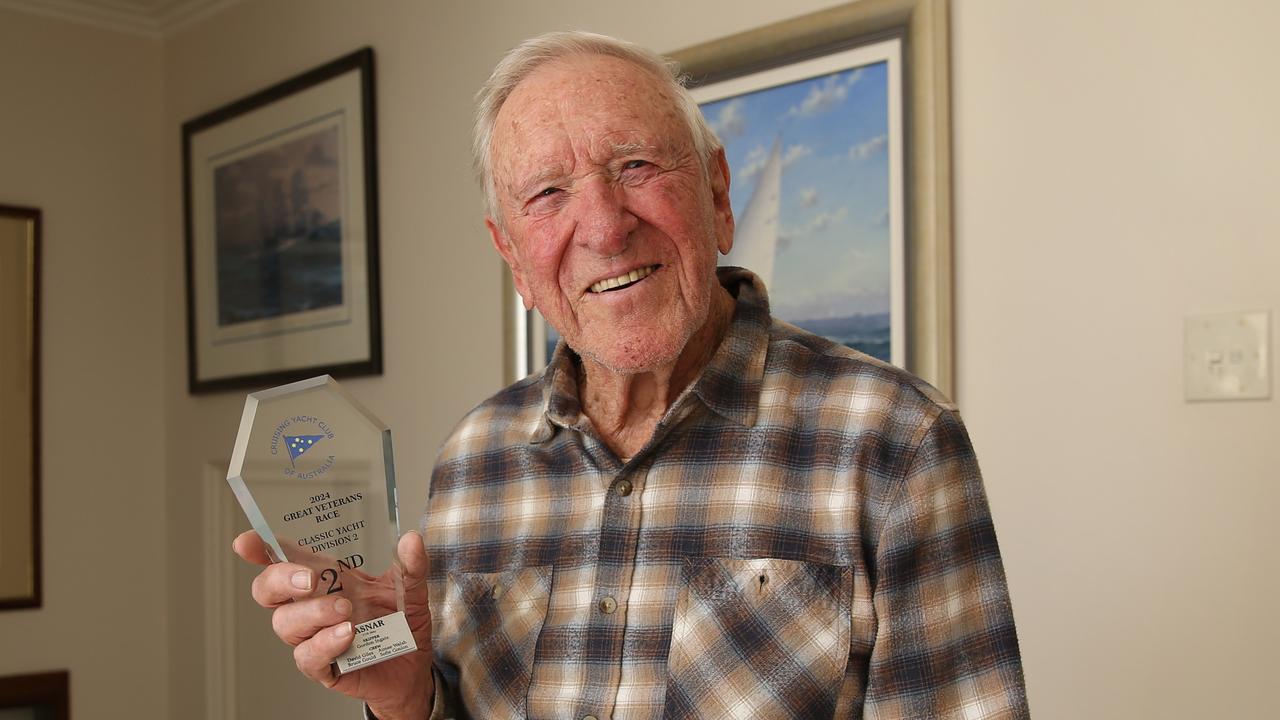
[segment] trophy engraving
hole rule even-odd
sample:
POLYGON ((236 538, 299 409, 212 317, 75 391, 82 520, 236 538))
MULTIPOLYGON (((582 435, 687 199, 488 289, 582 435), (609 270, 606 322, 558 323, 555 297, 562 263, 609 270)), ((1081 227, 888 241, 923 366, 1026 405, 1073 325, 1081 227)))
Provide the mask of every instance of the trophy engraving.
POLYGON ((250 394, 246 401, 227 479, 250 523, 266 544, 273 561, 297 563, 311 568, 319 579, 314 594, 340 594, 352 603, 353 642, 351 648, 336 660, 337 671, 343 674, 417 649, 404 614, 404 587, 395 551, 399 530, 390 430, 327 375, 250 394), (388 584, 395 593, 384 592, 388 584))

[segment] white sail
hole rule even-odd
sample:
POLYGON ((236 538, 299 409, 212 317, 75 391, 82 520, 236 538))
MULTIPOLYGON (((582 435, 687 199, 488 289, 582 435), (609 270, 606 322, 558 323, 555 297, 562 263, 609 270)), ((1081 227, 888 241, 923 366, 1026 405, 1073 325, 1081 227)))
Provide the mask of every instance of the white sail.
POLYGON ((763 169, 759 173, 756 187, 736 226, 733 248, 723 261, 723 264, 745 267, 759 276, 767 287, 771 286, 777 243, 781 172, 781 138, 777 137, 763 169))

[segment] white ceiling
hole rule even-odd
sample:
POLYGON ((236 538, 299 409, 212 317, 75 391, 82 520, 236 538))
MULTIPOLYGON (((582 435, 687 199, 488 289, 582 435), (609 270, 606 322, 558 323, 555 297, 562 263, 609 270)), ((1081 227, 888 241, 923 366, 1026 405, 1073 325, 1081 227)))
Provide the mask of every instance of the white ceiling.
POLYGON ((103 28, 155 37, 160 37, 169 32, 198 21, 240 0, 0 0, 0 7, 39 15, 88 24, 103 28))

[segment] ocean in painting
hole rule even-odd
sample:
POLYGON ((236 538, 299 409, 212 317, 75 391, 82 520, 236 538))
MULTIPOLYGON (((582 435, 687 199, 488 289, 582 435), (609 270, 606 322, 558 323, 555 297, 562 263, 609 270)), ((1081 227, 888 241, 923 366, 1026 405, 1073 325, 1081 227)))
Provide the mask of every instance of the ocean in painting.
POLYGON ((226 326, 340 305, 343 301, 342 224, 340 216, 337 127, 331 127, 276 146, 219 167, 214 172, 216 219, 217 299, 218 325, 226 326))
POLYGON ((890 316, 886 313, 872 314, 830 318, 790 321, 793 325, 886 362, 891 362, 891 333, 890 316))

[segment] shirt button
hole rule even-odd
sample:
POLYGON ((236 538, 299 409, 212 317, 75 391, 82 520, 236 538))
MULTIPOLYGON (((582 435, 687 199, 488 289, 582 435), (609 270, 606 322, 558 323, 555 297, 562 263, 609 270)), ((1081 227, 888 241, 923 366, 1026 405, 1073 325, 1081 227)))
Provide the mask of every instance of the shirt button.
POLYGON ((582 720, 599 720, 593 715, 587 715, 582 718, 582 720))
POLYGON ((608 596, 599 601, 599 608, 602 613, 607 614, 613 614, 617 608, 617 602, 613 597, 608 596))
POLYGON ((616 493, 620 496, 625 497, 629 496, 631 494, 633 487, 631 482, 625 479, 619 481, 615 486, 616 493))

